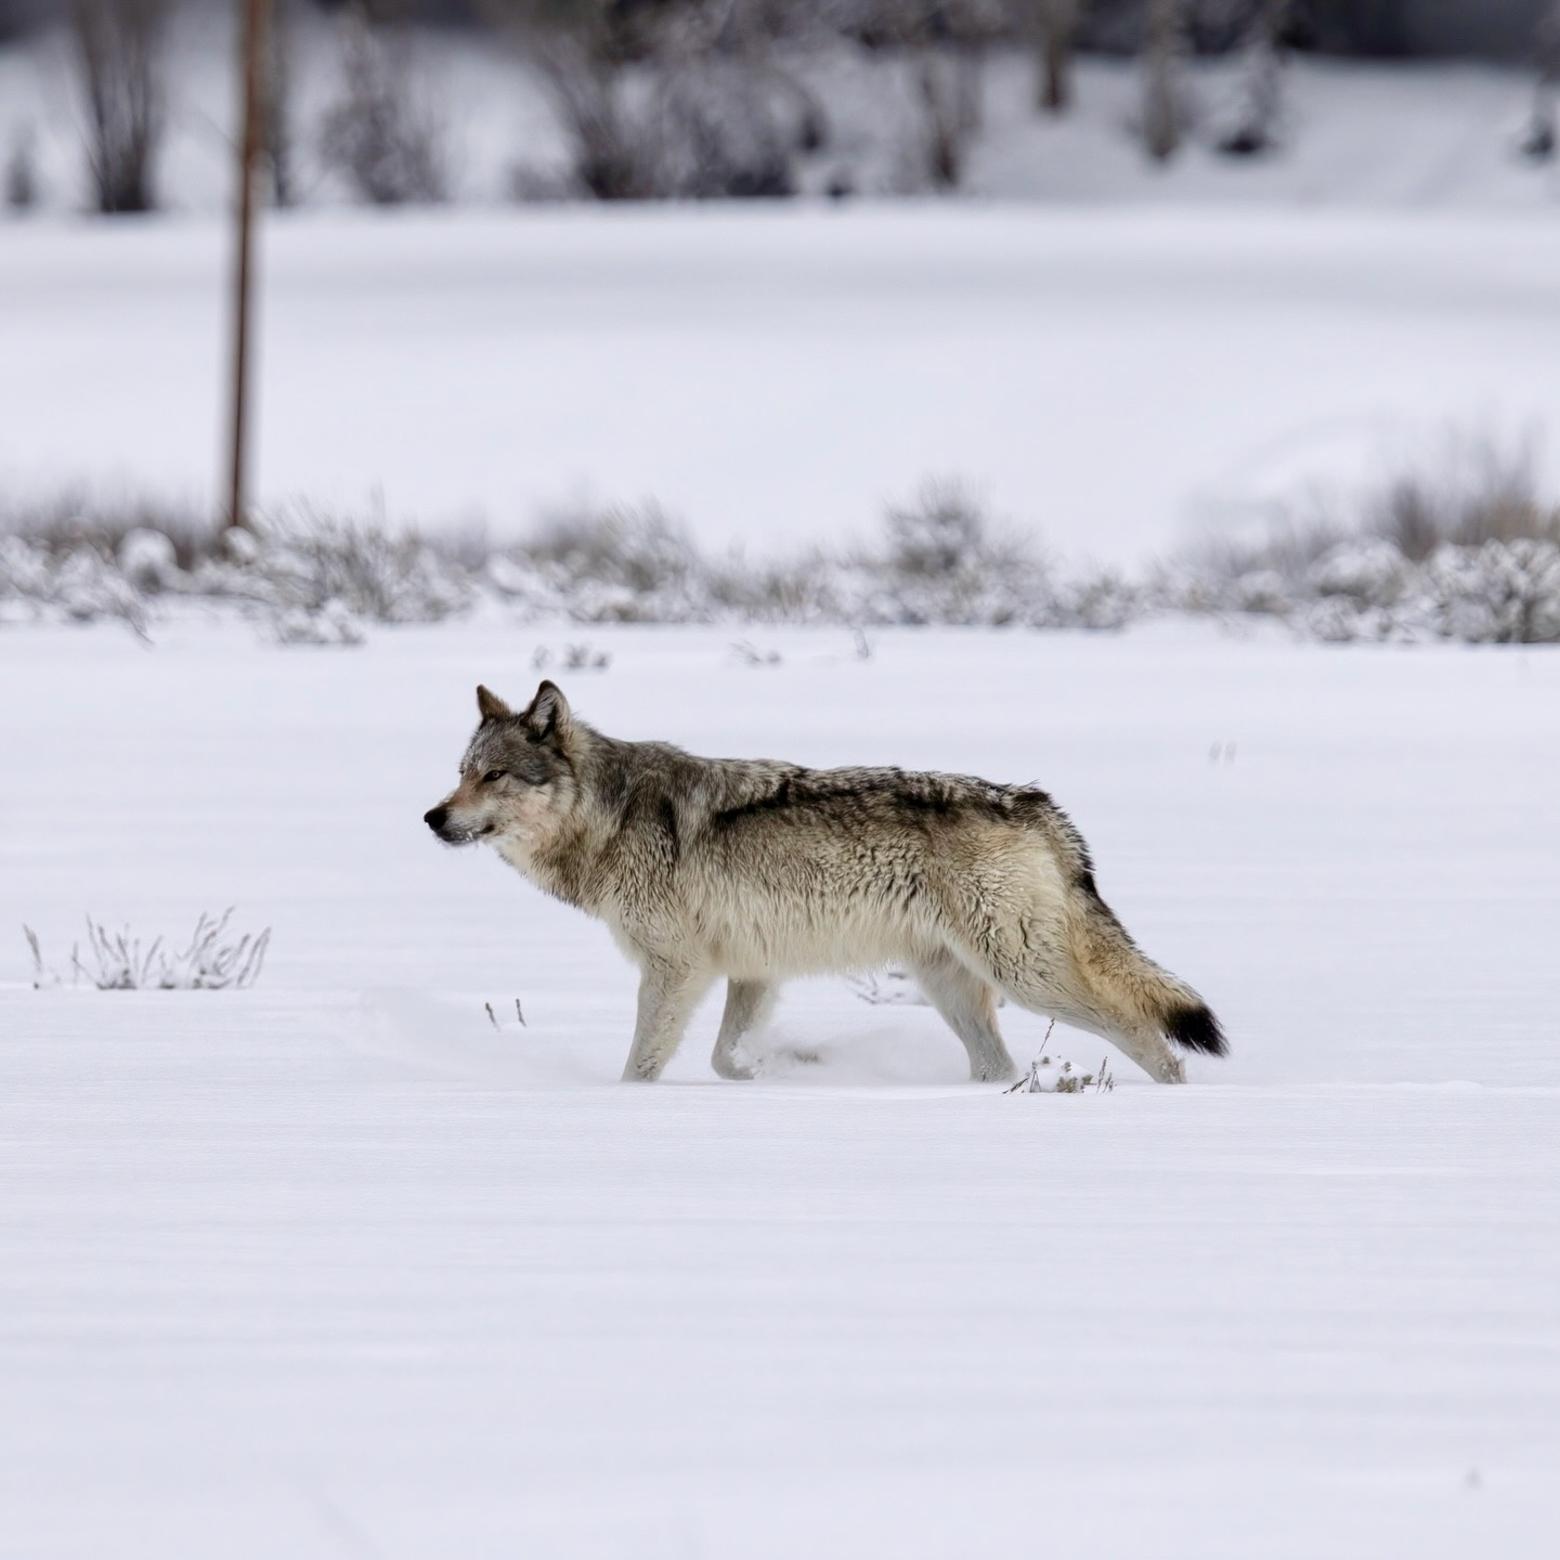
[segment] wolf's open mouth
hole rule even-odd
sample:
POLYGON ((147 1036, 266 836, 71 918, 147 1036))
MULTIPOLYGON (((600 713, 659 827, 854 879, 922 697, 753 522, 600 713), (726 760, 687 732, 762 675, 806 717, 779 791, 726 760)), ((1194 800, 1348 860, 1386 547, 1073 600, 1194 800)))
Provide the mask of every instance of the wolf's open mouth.
POLYGON ((472 844, 494 832, 496 826, 490 824, 475 830, 458 830, 440 831, 437 836, 442 843, 451 847, 458 847, 472 844))

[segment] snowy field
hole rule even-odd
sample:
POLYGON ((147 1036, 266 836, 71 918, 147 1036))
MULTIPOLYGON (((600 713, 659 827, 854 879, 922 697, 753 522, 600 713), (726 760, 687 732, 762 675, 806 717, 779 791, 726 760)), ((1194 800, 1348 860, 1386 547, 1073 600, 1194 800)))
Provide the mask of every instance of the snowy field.
MULTIPOLYGON (((961 1082, 963 1051, 924 1008, 868 1005, 838 981, 794 989, 763 1041, 767 1075, 745 1086, 713 1079, 708 1009, 662 1087, 619 1087, 634 985, 602 929, 533 892, 488 857, 439 851, 419 820, 453 775, 478 679, 522 697, 536 641, 514 628, 402 629, 342 655, 261 649, 244 630, 184 625, 145 652, 117 631, 8 630, 0 639, 0 1434, 0 1555, 55 1556, 1019 1557, 1540 1557, 1560 1523, 1560 994, 1558 657, 1536 652, 1333 650, 1152 630, 1118 638, 884 633, 863 662, 843 634, 773 634, 781 665, 753 670, 706 631, 592 633, 611 670, 563 681, 582 714, 618 735, 673 738, 698 751, 945 767, 1043 783, 1074 813, 1099 855, 1101 887, 1148 949, 1208 993, 1234 1039, 1229 1061, 1196 1060, 1189 1088, 1153 1087, 1121 1060, 1113 1094, 1018 1097, 961 1082), (275 927, 270 965, 248 994, 31 991, 22 920, 63 964, 84 912, 172 933, 232 901, 243 924, 275 927)), ((1015 1056, 1037 1052, 1040 1023, 1003 1012, 1015 1056)), ((1059 1031, 1052 1048, 1092 1067, 1102 1044, 1059 1031)))
MULTIPOLYGON (((707 541, 765 551, 868 533, 927 477, 961 477, 1003 517, 1072 555, 1135 564, 1196 526, 1248 520, 1264 501, 1383 475, 1404 460, 1435 471, 1450 427, 1508 439, 1556 434, 1560 228, 1546 214, 1067 211, 949 206, 567 211, 389 217, 310 213, 270 225, 264 250, 256 482, 262 501, 303 499, 364 513, 379 495, 392 516, 436 524, 478 518, 511 535, 550 510, 655 499, 707 541)), ((215 218, 7 227, 0 241, 0 493, 9 506, 86 485, 210 505, 221 444, 223 234, 215 218)))

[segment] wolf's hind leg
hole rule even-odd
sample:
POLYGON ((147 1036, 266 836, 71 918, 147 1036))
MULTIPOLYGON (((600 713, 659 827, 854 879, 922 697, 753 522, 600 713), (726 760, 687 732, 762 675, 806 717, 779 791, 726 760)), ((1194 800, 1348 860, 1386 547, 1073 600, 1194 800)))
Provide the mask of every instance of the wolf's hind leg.
POLYGON ((775 985, 764 981, 731 979, 728 984, 725 1008, 711 1060, 715 1072, 722 1078, 733 1080, 748 1080, 755 1076, 752 1066, 740 1053, 739 1046, 744 1037, 763 1022, 773 1004, 776 994, 775 985))
POLYGON ((669 960, 650 958, 642 966, 633 1046, 623 1074, 623 1081, 652 1081, 658 1078, 680 1043, 693 1010, 709 985, 708 974, 669 960))
POLYGON ((942 951, 913 961, 910 968, 928 999, 963 1043, 968 1054, 972 1080, 989 1082, 1011 1079, 1016 1072, 997 1025, 993 987, 961 963, 950 952, 942 951))
POLYGON ((1083 996, 1075 988, 1061 989, 1040 970, 1017 961, 1011 969, 1004 969, 997 985, 1012 1001, 1034 1013, 1095 1034, 1117 1047, 1154 1079, 1167 1083, 1180 1083, 1185 1081, 1184 1064, 1161 1036, 1145 1024, 1133 1022, 1130 1017, 1106 1011, 1102 1005, 1083 996))

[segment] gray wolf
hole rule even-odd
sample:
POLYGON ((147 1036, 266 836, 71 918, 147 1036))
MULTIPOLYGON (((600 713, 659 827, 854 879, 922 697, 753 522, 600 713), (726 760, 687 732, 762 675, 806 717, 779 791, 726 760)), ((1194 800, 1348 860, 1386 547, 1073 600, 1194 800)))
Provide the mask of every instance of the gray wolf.
POLYGON ((1044 791, 958 775, 869 768, 814 770, 781 761, 700 759, 666 743, 614 740, 575 717, 559 687, 546 680, 519 714, 483 686, 476 690, 480 722, 463 756, 456 790, 425 814, 425 822, 446 844, 486 843, 540 888, 602 920, 641 973, 637 1017, 624 1080, 654 1080, 675 1053, 695 1006, 717 978, 727 980, 726 1002, 711 1064, 726 1079, 754 1075, 742 1041, 762 1020, 786 977, 903 964, 965 1047, 974 1080, 1007 1080, 1015 1070, 997 1026, 997 997, 1106 1038, 1160 1082, 1183 1081, 1180 1048, 1222 1055, 1227 1049, 1218 1021, 1195 991, 1142 954, 1097 890, 1089 851, 1074 825, 1044 791))

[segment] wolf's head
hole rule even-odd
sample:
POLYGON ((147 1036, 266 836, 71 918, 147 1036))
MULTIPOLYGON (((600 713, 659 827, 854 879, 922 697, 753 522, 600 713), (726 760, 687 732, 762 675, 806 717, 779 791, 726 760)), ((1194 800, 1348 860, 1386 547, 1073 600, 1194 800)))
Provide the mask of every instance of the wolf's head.
POLYGON ((459 784, 453 792, 424 815, 424 820, 443 843, 460 846, 482 840, 525 856, 554 837, 566 823, 578 800, 576 769, 571 754, 577 737, 568 702, 555 684, 543 680, 529 706, 518 714, 483 686, 476 690, 481 721, 462 759, 459 784))

